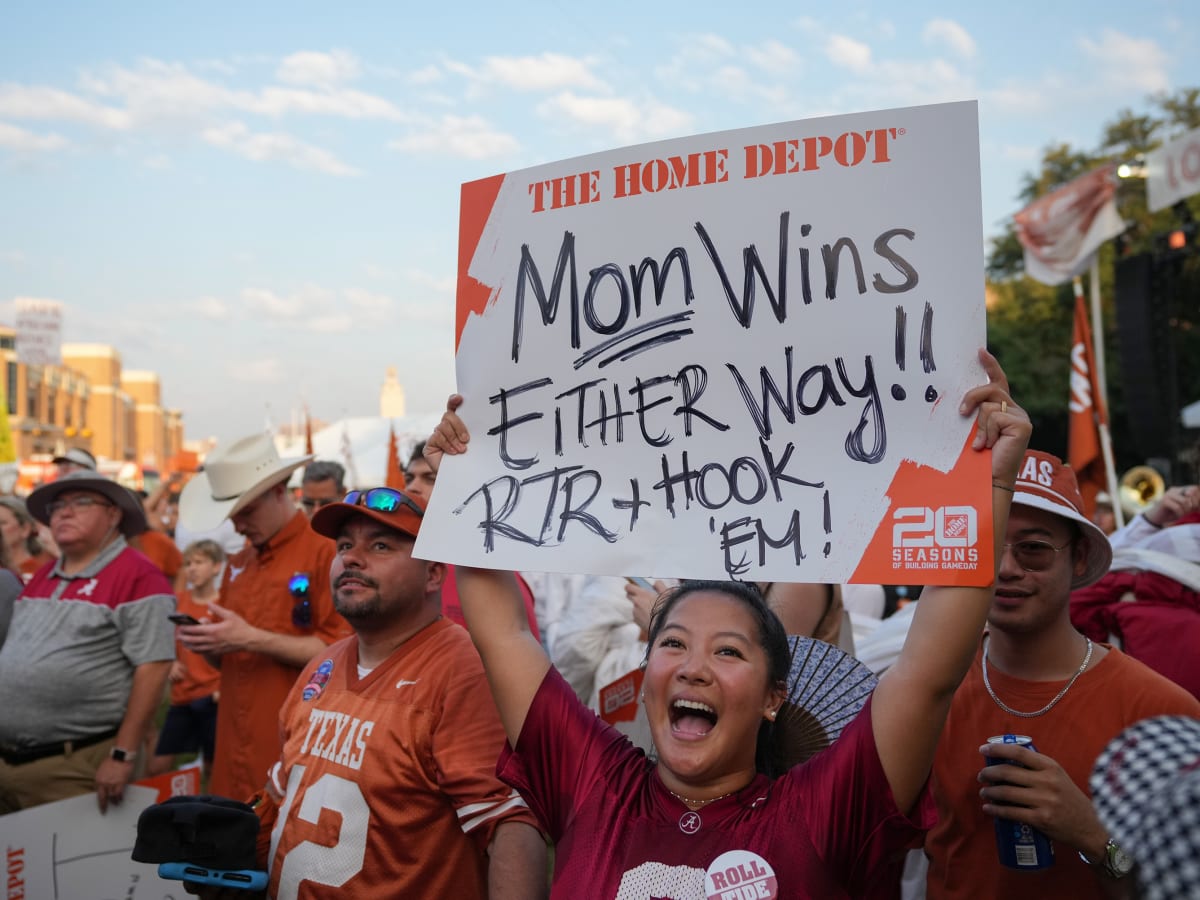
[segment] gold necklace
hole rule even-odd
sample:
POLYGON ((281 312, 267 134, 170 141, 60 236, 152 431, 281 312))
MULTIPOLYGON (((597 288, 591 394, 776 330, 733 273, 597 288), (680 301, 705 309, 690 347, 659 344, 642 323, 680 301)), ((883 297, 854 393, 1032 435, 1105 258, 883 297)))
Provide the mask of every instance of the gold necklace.
POLYGON ((1060 701, 1086 669, 1092 657, 1093 651, 1093 642, 1085 636, 1087 642, 1085 655, 1080 666, 1064 687, 1052 700, 1039 710, 1032 712, 1018 711, 1006 705, 997 695, 991 686, 988 674, 988 646, 990 641, 990 637, 985 637, 981 663, 983 680, 986 688, 993 701, 1005 712, 1021 718, 1031 718, 1038 717, 1046 713, 1060 701))
POLYGON ((737 791, 731 791, 717 797, 700 800, 690 799, 682 796, 667 788, 669 794, 687 805, 691 808, 694 804, 695 808, 699 808, 730 796, 737 791))

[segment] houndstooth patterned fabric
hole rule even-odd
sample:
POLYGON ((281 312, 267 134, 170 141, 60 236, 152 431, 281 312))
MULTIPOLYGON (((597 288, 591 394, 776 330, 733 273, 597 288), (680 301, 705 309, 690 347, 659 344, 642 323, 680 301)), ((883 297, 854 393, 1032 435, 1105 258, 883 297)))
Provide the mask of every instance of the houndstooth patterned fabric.
POLYGON ((1200 897, 1200 720, 1178 716, 1167 716, 1143 720, 1119 734, 1098 758, 1089 782, 1098 816, 1115 841, 1137 862, 1136 878, 1146 900, 1177 900, 1200 897))

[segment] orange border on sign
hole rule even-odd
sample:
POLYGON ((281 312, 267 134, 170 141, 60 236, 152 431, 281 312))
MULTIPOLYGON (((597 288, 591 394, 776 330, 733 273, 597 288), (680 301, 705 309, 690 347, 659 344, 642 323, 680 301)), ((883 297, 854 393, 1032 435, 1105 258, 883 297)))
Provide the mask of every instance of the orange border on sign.
POLYGON ((505 177, 503 174, 463 184, 461 191, 459 249, 456 310, 455 348, 456 352, 466 323, 472 313, 482 315, 491 297, 492 289, 471 277, 468 270, 493 209, 505 177))
POLYGON ((973 450, 971 445, 976 431, 972 428, 953 468, 946 472, 905 460, 900 465, 887 492, 890 503, 886 516, 880 523, 850 582, 873 584, 921 584, 987 586, 994 580, 991 474, 991 452, 973 450), (893 518, 896 510, 905 507, 927 507, 935 504, 942 506, 971 506, 977 511, 977 536, 978 562, 972 569, 954 569, 897 567, 893 561, 893 518))

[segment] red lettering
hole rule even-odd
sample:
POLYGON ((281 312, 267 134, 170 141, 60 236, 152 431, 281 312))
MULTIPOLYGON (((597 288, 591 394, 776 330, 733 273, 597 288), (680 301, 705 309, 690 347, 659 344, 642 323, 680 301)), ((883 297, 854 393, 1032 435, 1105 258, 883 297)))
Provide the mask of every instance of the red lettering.
POLYGON ((725 876, 728 882, 731 886, 735 886, 741 883, 743 879, 743 875, 739 868, 735 867, 725 870, 725 876))
POLYGON ((641 164, 637 163, 627 164, 614 167, 616 189, 614 197, 619 198, 636 195, 641 192, 639 175, 641 164))
POLYGON ((1184 178, 1189 181, 1200 178, 1200 143, 1192 143, 1185 148, 1181 157, 1181 170, 1184 178))
POLYGON ((887 128, 856 132, 846 132, 836 137, 818 136, 776 141, 771 144, 759 144, 745 145, 745 178, 756 178, 768 174, 780 175, 819 169, 823 160, 830 155, 842 167, 854 167, 867 160, 873 163, 891 162, 889 140, 898 137, 898 128, 887 128))
POLYGON ((528 185, 528 192, 534 196, 533 212, 541 212, 548 208, 553 209, 567 208, 583 203, 595 202, 600 199, 597 182, 599 177, 599 171, 592 171, 560 177, 528 185))
POLYGON ((729 887, 722 872, 716 872, 711 875, 714 889, 725 889, 729 887))

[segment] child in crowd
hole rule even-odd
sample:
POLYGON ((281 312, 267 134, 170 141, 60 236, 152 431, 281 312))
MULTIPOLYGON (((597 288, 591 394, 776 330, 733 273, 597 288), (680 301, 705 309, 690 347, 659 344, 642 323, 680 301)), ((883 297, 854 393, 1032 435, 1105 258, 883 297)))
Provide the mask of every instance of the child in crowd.
MULTIPOLYGON (((176 659, 169 674, 171 704, 159 736, 155 753, 148 766, 148 775, 160 774, 173 768, 175 754, 200 751, 206 776, 211 767, 215 742, 219 673, 201 656, 176 641, 176 659)), ((182 554, 187 586, 177 595, 177 614, 189 616, 198 621, 206 620, 208 603, 217 600, 219 579, 226 558, 222 546, 211 540, 198 540, 188 545, 182 554)))

